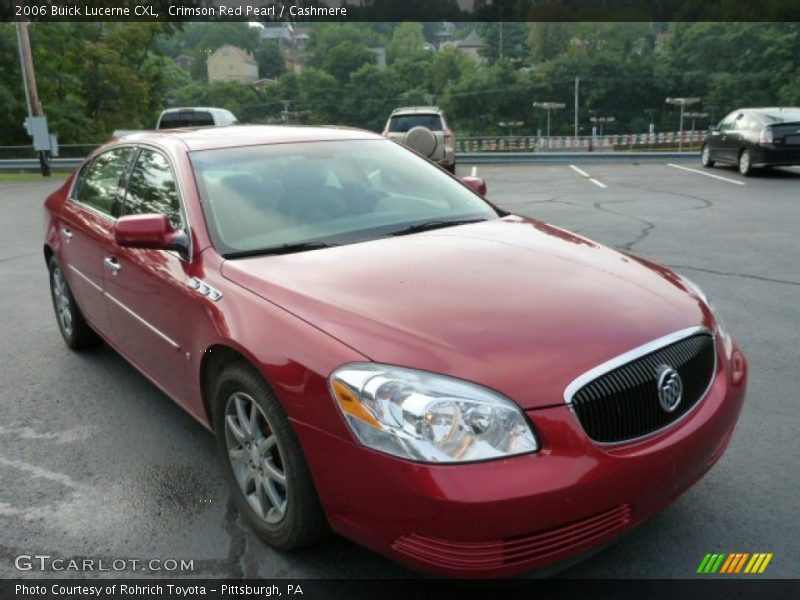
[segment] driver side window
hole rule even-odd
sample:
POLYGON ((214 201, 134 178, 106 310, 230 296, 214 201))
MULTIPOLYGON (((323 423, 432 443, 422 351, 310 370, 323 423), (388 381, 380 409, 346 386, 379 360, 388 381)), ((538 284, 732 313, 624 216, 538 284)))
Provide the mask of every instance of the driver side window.
POLYGON ((168 161, 161 153, 144 147, 140 153, 130 178, 123 208, 123 215, 146 214, 151 213, 167 215, 174 229, 182 229, 182 223, 176 181, 168 161))

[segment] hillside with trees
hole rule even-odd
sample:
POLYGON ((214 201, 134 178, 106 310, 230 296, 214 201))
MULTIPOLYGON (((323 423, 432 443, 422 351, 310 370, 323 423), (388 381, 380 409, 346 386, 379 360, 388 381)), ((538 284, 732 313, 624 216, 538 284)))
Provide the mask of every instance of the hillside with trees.
MULTIPOLYGON (((606 132, 645 132, 652 121, 658 131, 677 129, 677 109, 664 103, 667 96, 691 96, 703 99, 695 108, 709 115, 697 125, 705 127, 739 105, 800 105, 800 23, 465 23, 451 26, 449 43, 441 43, 441 23, 319 23, 311 27, 302 48, 262 39, 259 28, 243 23, 61 23, 33 23, 30 32, 41 99, 51 127, 62 143, 93 143, 105 140, 114 129, 152 128, 159 112, 168 106, 207 105, 229 108, 244 122, 338 124, 381 130, 390 111, 397 106, 434 103, 443 108, 458 135, 495 135, 505 133, 499 122, 522 121, 517 133, 533 134, 544 127, 544 112, 531 107, 534 101, 564 102, 567 109, 552 112, 552 134, 572 135, 574 78, 580 78, 581 133, 591 134, 590 116, 614 116, 606 132), (206 75, 206 57, 225 43, 253 52, 264 86, 228 82, 209 84, 206 75), (460 49, 458 40, 481 39, 483 47, 476 56, 460 49), (383 49, 387 63, 380 65, 374 49, 383 49), (189 67, 180 67, 177 58, 184 57, 189 67)), ((0 145, 29 143, 21 125, 26 113, 13 23, 1 23, 0 36, 0 145)))

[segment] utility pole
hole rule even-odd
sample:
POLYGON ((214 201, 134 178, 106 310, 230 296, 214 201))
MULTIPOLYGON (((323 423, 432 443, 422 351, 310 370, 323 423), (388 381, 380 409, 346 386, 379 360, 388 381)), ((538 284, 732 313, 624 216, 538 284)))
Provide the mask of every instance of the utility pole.
POLYGON ((577 76, 575 77, 574 106, 574 136, 576 143, 579 136, 579 77, 577 76))
MULTIPOLYGON (((44 117, 38 94, 38 91, 33 62, 27 22, 16 21, 16 28, 21 68, 29 118, 34 117, 44 117)), ((39 157, 41 172, 43 176, 50 176, 51 172, 48 155, 46 150, 39 150, 39 157)))

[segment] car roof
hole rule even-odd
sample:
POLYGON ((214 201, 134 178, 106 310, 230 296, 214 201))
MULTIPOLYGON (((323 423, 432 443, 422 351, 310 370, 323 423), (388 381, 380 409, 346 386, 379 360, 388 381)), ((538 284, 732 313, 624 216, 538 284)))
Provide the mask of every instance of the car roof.
POLYGON ((735 112, 748 112, 760 118, 764 121, 769 123, 793 121, 800 121, 800 107, 760 107, 756 108, 743 108, 735 112))
POLYGON ((426 114, 440 114, 441 110, 435 106, 414 106, 412 107, 401 107, 394 110, 391 114, 391 116, 397 116, 407 114, 417 114, 421 113, 426 114))
POLYGON ((330 126, 326 127, 312 126, 232 125, 234 126, 169 129, 134 133, 123 138, 127 143, 146 142, 158 143, 170 140, 179 140, 190 151, 243 146, 322 141, 352 140, 363 139, 385 140, 382 136, 368 131, 352 128, 330 126))

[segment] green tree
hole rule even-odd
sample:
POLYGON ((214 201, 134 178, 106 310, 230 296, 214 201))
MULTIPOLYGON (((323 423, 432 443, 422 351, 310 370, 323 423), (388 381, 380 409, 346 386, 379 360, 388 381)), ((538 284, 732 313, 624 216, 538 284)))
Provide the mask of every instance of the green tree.
POLYGON ((491 64, 502 59, 520 63, 529 56, 528 36, 529 32, 527 24, 523 23, 508 22, 500 23, 479 23, 477 29, 479 34, 488 46, 481 53, 491 64))
POLYGON ((341 82, 345 82, 349 80, 350 74, 366 64, 370 64, 374 62, 374 58, 373 54, 368 47, 356 44, 348 39, 331 48, 327 53, 321 65, 323 70, 332 75, 341 82))
POLYGON ((391 39, 386 47, 387 51, 387 57, 390 62, 402 59, 410 59, 423 50, 425 43, 422 24, 414 22, 404 22, 396 28, 391 39))
POLYGON ((285 63, 284 58, 277 43, 272 41, 262 43, 255 53, 255 57, 258 64, 259 72, 259 77, 275 79, 281 75, 285 70, 285 63))

